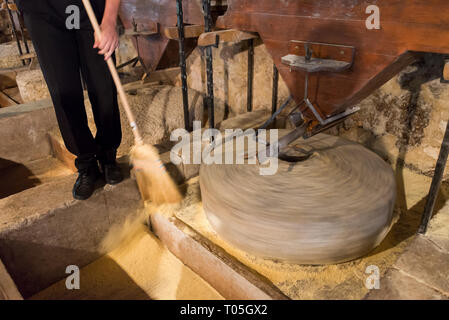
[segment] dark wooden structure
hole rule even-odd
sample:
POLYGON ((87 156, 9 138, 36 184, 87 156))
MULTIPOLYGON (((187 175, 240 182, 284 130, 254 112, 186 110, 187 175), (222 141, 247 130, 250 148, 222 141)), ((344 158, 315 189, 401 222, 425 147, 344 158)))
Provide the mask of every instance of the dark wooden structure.
MULTIPOLYGON (((128 35, 133 36, 134 45, 135 45, 147 71, 151 72, 157 69, 162 69, 179 65, 178 45, 177 36, 177 13, 175 0, 122 0, 119 15, 122 22, 128 35)), ((197 37, 204 31, 204 16, 202 10, 202 0, 183 0, 183 9, 186 38, 185 44, 187 54, 191 52, 196 46, 197 37)), ((212 14, 214 21, 219 14, 223 14, 226 8, 225 1, 213 1, 212 10, 212 14)))
MULTIPOLYGON (((309 74, 307 96, 318 115, 324 120, 343 112, 358 103, 390 79, 406 66, 416 61, 420 52, 449 53, 449 0, 379 0, 375 1, 353 0, 227 0, 228 9, 226 14, 218 19, 217 27, 259 33, 296 102, 300 104, 306 95, 305 88, 306 75, 309 74), (379 15, 379 26, 374 25, 377 11, 379 15)), ((306 118, 318 120, 310 107, 303 103, 301 108, 306 118)))

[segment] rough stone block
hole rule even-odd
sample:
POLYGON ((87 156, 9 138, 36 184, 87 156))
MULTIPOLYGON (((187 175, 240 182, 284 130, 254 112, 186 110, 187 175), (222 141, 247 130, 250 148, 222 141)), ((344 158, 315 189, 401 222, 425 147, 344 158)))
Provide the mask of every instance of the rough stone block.
POLYGON ((380 287, 379 291, 374 289, 364 298, 368 300, 448 300, 449 297, 443 295, 437 291, 394 269, 390 269, 380 281, 380 287))
POLYGON ((417 236, 395 264, 394 267, 425 284, 430 287, 443 293, 449 296, 449 253, 439 248, 424 236, 417 236))
POLYGON ((0 108, 0 135, 2 143, 0 145, 0 159, 19 163, 23 163, 46 157, 51 155, 51 146, 46 133, 57 128, 57 123, 54 111, 50 100, 43 100, 35 102, 6 108, 0 108))

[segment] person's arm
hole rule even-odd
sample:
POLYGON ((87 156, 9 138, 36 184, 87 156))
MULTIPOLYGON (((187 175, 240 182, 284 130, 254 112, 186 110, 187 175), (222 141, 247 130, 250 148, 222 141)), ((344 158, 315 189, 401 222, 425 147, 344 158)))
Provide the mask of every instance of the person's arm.
POLYGON ((104 13, 102 21, 100 26, 102 34, 101 40, 96 34, 95 39, 94 47, 99 49, 98 53, 105 56, 105 60, 108 60, 114 52, 118 45, 118 36, 116 28, 117 17, 120 4, 120 0, 106 0, 106 4, 104 13))

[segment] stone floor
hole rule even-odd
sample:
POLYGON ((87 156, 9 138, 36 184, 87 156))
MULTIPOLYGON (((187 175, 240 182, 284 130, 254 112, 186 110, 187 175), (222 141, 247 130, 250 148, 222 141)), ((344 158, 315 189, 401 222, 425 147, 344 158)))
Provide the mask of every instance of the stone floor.
POLYGON ((449 209, 445 204, 449 194, 449 186, 445 185, 441 188, 436 207, 436 214, 430 226, 428 236, 416 236, 416 235, 431 179, 404 168, 399 176, 401 181, 398 185, 398 197, 396 210, 400 217, 380 246, 362 258, 342 264, 325 266, 302 266, 265 259, 250 255, 228 244, 217 235, 209 224, 202 208, 198 182, 195 178, 190 181, 184 207, 175 215, 181 220, 244 264, 268 279, 286 295, 292 299, 405 299, 411 298, 422 299, 448 299, 449 263, 448 245, 449 225, 448 221, 449 209), (377 266, 380 271, 380 290, 369 290, 365 284, 369 275, 366 268, 370 266, 377 266))
POLYGON ((416 236, 406 250, 380 281, 381 285, 379 290, 374 290, 365 297, 368 299, 440 299, 449 300, 449 204, 447 204, 439 210, 431 221, 426 235, 420 235, 416 236))

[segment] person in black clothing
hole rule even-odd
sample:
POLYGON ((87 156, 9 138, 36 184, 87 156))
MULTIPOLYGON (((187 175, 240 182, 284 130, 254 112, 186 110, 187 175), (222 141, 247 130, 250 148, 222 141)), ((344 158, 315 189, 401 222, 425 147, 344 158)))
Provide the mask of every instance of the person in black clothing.
POLYGON ((101 24, 102 35, 101 39, 94 33, 81 0, 15 0, 23 17, 32 41, 52 98, 59 127, 67 149, 77 156, 75 163, 79 174, 73 189, 73 197, 80 200, 88 199, 93 193, 97 179, 103 174, 106 183, 113 184, 119 183, 123 178, 121 171, 116 162, 116 151, 121 142, 121 128, 116 89, 105 61, 110 58, 115 59, 114 52, 118 45, 116 26, 117 17, 120 0, 91 0, 92 6, 101 24), (94 138, 89 128, 85 109, 81 75, 87 86, 88 94, 92 107, 97 132, 94 138))

